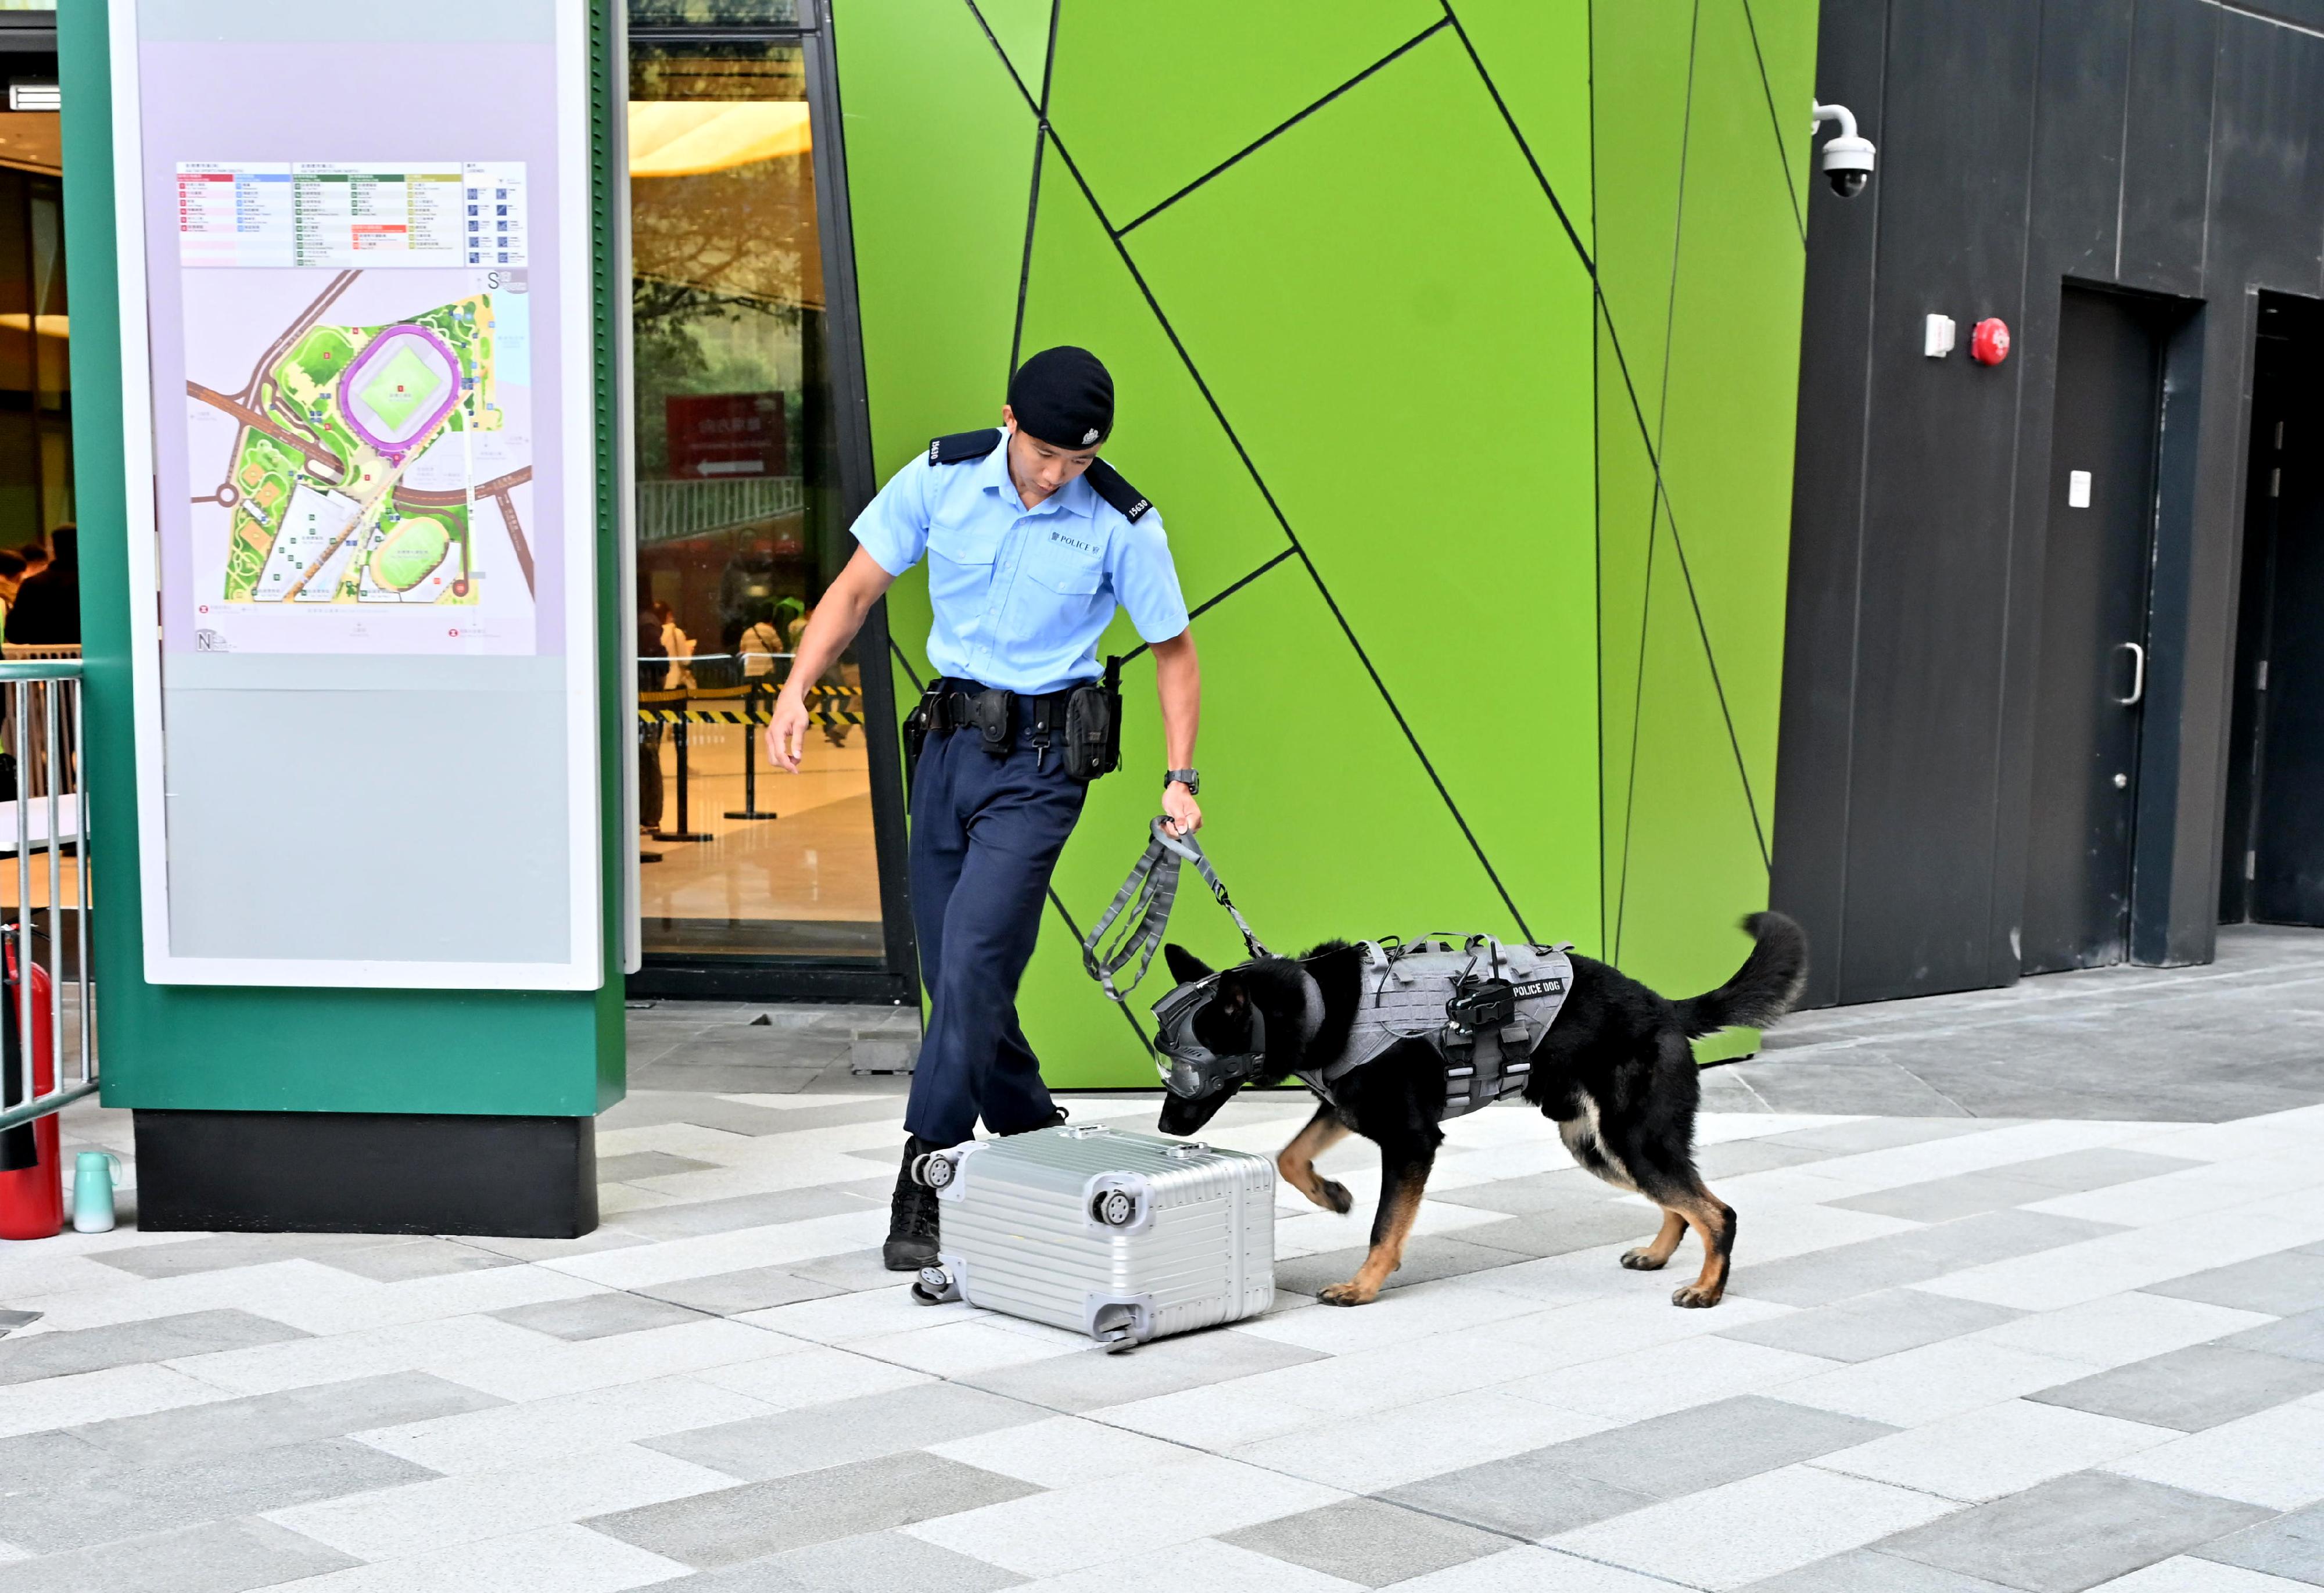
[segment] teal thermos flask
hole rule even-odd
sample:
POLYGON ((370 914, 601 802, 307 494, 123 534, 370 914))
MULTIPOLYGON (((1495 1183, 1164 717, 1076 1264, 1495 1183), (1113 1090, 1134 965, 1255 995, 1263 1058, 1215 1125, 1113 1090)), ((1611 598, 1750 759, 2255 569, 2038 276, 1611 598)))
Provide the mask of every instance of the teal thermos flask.
POLYGON ((109 1231, 115 1227, 115 1175, 121 1164, 114 1153, 99 1150, 82 1150, 77 1156, 72 1199, 72 1225, 75 1231, 86 1233, 109 1231))

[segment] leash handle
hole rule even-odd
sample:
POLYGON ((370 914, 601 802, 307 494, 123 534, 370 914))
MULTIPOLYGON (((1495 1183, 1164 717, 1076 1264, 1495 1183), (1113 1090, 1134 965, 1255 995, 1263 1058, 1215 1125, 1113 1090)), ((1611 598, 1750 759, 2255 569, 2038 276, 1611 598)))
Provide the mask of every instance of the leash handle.
POLYGON ((1084 969, 1114 1001, 1121 1003, 1144 978, 1162 942, 1176 892, 1181 862, 1191 861, 1217 900, 1232 916, 1252 958, 1269 954, 1239 909, 1191 833, 1181 838, 1167 833, 1164 818, 1157 817, 1149 826, 1149 842, 1122 885, 1082 944, 1084 969), (1119 920, 1123 925, 1121 935, 1111 950, 1102 944, 1119 920), (1115 977, 1134 962, 1137 967, 1125 984, 1117 985, 1115 977))

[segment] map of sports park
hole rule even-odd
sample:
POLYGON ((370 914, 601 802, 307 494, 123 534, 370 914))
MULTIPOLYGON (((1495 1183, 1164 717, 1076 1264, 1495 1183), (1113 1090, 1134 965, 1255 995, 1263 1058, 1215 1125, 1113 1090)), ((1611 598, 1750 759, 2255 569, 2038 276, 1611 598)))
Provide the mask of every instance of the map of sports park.
POLYGON ((496 397, 495 294, 475 292, 386 325, 335 325, 328 312, 363 272, 343 270, 278 331, 239 391, 228 393, 189 379, 187 394, 239 422, 225 478, 202 502, 231 511, 220 600, 230 604, 475 604, 480 592, 475 516, 497 512, 530 595, 535 575, 514 492, 531 479, 529 464, 476 481, 477 443, 505 422, 496 397))

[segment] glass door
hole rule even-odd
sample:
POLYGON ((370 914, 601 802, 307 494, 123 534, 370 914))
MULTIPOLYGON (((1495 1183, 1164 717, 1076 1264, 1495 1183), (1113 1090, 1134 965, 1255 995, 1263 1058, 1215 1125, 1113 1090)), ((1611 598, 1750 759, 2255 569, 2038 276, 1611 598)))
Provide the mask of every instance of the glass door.
POLYGON ((885 630, 868 627, 855 649, 809 687, 820 730, 800 775, 774 771, 757 732, 790 671, 793 647, 825 587, 852 554, 851 516, 870 493, 852 302, 838 180, 825 56, 811 7, 786 0, 632 0, 628 104, 636 474, 642 971, 630 981, 633 994, 908 996, 910 957, 899 881, 900 797, 884 668, 885 630))

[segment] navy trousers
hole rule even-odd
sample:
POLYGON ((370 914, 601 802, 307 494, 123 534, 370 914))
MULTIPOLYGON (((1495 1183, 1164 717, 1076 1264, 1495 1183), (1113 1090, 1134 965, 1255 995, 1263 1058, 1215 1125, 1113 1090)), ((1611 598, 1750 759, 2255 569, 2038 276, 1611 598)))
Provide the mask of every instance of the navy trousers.
POLYGON ((1034 947, 1054 864, 1082 809, 1086 786, 1066 775, 1056 748, 1038 761, 1028 731, 1021 729, 1006 758, 989 754, 973 729, 930 735, 924 745, 912 779, 909 870, 921 972, 931 999, 928 1023, 913 1077, 906 1119, 907 1131, 942 1147, 969 1140, 979 1117, 992 1134, 1011 1134, 1047 1125, 1054 1112, 1051 1099, 1017 1018, 1014 996, 1034 947))

